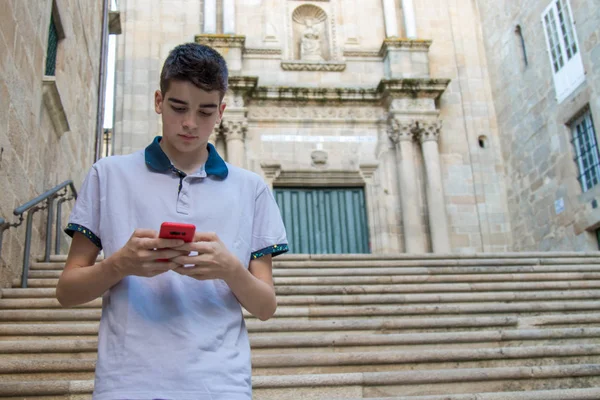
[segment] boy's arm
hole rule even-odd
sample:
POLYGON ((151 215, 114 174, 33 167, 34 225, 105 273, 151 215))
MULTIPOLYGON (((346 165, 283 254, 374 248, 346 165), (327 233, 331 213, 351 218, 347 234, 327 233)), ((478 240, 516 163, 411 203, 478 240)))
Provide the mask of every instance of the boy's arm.
POLYGON ((250 261, 248 271, 240 263, 238 268, 226 282, 242 306, 256 317, 263 321, 270 319, 275 313, 277 306, 276 296, 272 276, 272 256, 269 254, 257 259, 250 261))
POLYGON ((68 307, 86 303, 99 297, 107 290, 119 282, 121 278, 113 268, 108 268, 106 260, 96 264, 96 260, 100 249, 81 233, 77 232, 74 235, 65 266, 58 283, 56 290, 56 297, 63 307, 68 307))
POLYGON ((215 233, 196 232, 194 242, 185 244, 174 249, 187 253, 198 252, 197 256, 181 256, 173 258, 173 261, 180 265, 196 265, 192 267, 176 267, 174 272, 200 280, 220 279, 226 282, 242 306, 252 314, 263 321, 270 319, 274 315, 277 306, 272 275, 272 255, 268 254, 251 261, 247 270, 238 258, 230 252, 215 233))

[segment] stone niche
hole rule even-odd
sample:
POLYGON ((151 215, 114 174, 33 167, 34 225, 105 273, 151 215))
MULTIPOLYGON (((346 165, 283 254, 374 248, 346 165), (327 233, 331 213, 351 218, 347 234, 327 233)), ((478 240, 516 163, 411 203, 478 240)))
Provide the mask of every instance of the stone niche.
POLYGON ((293 46, 293 56, 294 60, 309 62, 325 62, 331 59, 331 54, 327 14, 323 9, 311 4, 305 4, 296 8, 292 14, 293 46))

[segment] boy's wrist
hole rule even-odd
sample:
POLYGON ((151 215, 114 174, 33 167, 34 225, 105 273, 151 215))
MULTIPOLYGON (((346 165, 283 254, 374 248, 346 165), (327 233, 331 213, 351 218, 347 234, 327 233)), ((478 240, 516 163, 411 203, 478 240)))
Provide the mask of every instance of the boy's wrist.
POLYGON ((107 271, 117 282, 121 280, 125 277, 118 267, 115 258, 114 260, 115 256, 114 255, 106 259, 101 262, 103 269, 107 271))
POLYGON ((231 265, 226 276, 225 276, 223 280, 228 284, 238 279, 240 276, 245 270, 241 262, 237 257, 233 256, 232 256, 230 261, 231 265))

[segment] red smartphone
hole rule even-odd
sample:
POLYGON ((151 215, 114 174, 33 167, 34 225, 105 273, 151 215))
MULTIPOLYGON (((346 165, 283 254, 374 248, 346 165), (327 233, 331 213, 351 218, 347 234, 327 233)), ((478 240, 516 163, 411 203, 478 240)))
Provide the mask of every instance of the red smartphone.
MULTIPOLYGON (((192 242, 194 237, 196 228, 194 224, 189 224, 173 222, 163 222, 161 226, 159 234, 159 238, 170 239, 181 239, 187 243, 192 242)), ((157 259, 157 261, 162 262, 168 262, 168 259, 157 259)))
POLYGON ((159 238, 170 239, 181 239, 185 242, 188 243, 192 241, 194 237, 196 228, 194 224, 189 224, 173 222, 163 222, 161 226, 159 234, 159 238))

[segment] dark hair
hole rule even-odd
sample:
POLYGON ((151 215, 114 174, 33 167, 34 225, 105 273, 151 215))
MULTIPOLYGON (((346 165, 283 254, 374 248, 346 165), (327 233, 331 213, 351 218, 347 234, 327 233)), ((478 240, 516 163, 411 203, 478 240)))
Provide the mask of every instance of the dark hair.
POLYGON ((168 91, 171 80, 188 81, 201 89, 208 91, 216 90, 220 92, 222 100, 228 86, 228 70, 226 62, 220 54, 215 50, 208 46, 195 43, 187 43, 178 46, 172 49, 164 63, 161 73, 160 82, 160 89, 163 95, 168 91))

